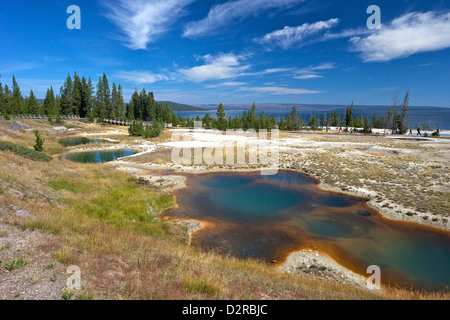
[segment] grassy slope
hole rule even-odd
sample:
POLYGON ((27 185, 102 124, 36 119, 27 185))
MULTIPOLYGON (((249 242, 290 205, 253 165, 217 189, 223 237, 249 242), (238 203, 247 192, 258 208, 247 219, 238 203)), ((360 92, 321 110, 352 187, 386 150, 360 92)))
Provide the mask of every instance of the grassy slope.
MULTIPOLYGON (((1 203, 18 205, 32 211, 37 218, 26 222, 23 227, 50 233, 59 237, 62 246, 53 253, 54 258, 66 265, 77 265, 81 267, 84 284, 83 292, 79 292, 77 296, 88 296, 96 298, 125 299, 351 299, 375 299, 381 297, 343 284, 330 284, 318 279, 279 273, 276 269, 254 261, 245 261, 196 250, 186 246, 185 232, 180 226, 161 222, 153 217, 154 213, 176 204, 171 195, 137 185, 129 174, 114 171, 106 165, 84 165, 56 159, 49 163, 35 162, 7 152, 0 152, 0 185, 5 192, 0 198, 1 203)), ((381 298, 442 298, 442 296, 417 295, 402 291, 385 293, 381 298)), ((29 145, 33 143, 32 134, 20 134, 18 141, 29 145)), ((47 147, 53 150, 59 150, 56 137, 47 137, 47 147)), ((6 135, 11 136, 0 124, 0 140, 6 140, 6 135)))

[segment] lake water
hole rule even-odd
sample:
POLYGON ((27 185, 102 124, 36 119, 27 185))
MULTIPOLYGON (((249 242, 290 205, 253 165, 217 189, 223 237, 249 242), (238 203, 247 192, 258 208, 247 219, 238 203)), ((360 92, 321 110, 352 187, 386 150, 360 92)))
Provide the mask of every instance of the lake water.
POLYGON ((131 150, 110 150, 106 151, 96 151, 82 152, 70 153, 63 157, 63 159, 71 160, 72 161, 82 163, 104 163, 113 161, 118 159, 124 157, 136 154, 136 152, 131 150))
POLYGON ((290 253, 303 249, 311 249, 326 253, 343 266, 368 278, 366 271, 369 265, 378 265, 381 269, 382 282, 409 287, 436 289, 447 289, 450 284, 450 232, 416 224, 389 220, 367 205, 366 199, 346 196, 318 189, 318 181, 308 176, 290 172, 280 172, 274 176, 262 176, 258 173, 217 173, 194 175, 187 175, 187 187, 175 191, 179 208, 169 211, 168 215, 180 218, 200 220, 206 222, 205 227, 192 235, 192 245, 209 250, 215 250, 241 258, 251 258, 270 262, 274 260, 281 262, 285 260, 290 253))

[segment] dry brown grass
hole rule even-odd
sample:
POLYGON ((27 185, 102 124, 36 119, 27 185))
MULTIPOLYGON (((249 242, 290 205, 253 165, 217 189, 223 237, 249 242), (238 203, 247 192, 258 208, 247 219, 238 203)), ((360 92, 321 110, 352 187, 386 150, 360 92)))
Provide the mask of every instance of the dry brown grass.
MULTIPOLYGON (((18 205, 33 212, 37 219, 27 221, 23 226, 53 235, 56 239, 43 244, 42 251, 53 251, 53 257, 65 265, 77 264, 82 268, 83 291, 77 293, 77 298, 114 299, 410 299, 448 299, 449 295, 433 294, 419 294, 402 290, 389 292, 379 295, 344 284, 329 283, 310 276, 299 276, 281 273, 275 268, 250 260, 241 260, 191 248, 185 244, 185 235, 179 226, 159 221, 144 215, 141 222, 134 216, 119 216, 126 209, 111 215, 115 207, 121 208, 128 207, 139 209, 139 203, 168 196, 136 185, 129 175, 119 172, 111 172, 111 167, 100 165, 84 165, 56 159, 48 163, 37 163, 0 151, 0 184, 6 193, 0 198, 3 203, 18 205), (133 190, 132 194, 126 193, 127 188, 133 190), (106 208, 105 215, 98 214, 106 208), (110 197, 106 193, 120 196, 110 197)), ((151 204, 162 210, 168 202, 164 201, 151 204)), ((31 138, 25 135, 20 138, 29 143, 31 138)), ((57 142, 50 138, 49 147, 57 142)))

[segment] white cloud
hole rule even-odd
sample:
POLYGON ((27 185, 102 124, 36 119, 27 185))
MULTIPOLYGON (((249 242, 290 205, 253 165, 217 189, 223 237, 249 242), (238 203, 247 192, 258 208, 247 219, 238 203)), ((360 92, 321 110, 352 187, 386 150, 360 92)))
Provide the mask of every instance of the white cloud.
POLYGON ((303 80, 314 79, 318 78, 322 78, 322 76, 321 75, 313 74, 306 74, 302 75, 295 76, 292 78, 303 80))
POLYGON ((177 71, 181 76, 187 80, 192 81, 197 83, 212 80, 219 80, 230 79, 243 75, 241 74, 251 66, 247 65, 242 65, 242 61, 246 58, 241 55, 235 55, 230 53, 228 54, 220 54, 216 56, 207 55, 201 58, 205 61, 205 64, 187 69, 178 69, 177 71))
POLYGON ((158 74, 150 73, 152 72, 140 71, 120 71, 115 74, 116 77, 124 80, 128 82, 143 84, 148 84, 171 79, 166 75, 158 74))
POLYGON ((201 20, 188 23, 185 28, 183 36, 189 38, 195 38, 209 35, 219 30, 220 28, 237 21, 240 21, 251 15, 255 15, 262 11, 275 8, 288 9, 305 0, 238 0, 236 1, 230 1, 213 6, 210 10, 207 17, 201 20))
POLYGON ((272 87, 252 87, 248 88, 248 87, 239 89, 242 91, 248 91, 252 92, 268 94, 275 95, 294 95, 311 94, 315 94, 320 93, 320 91, 316 91, 304 89, 303 89, 280 87, 270 86, 272 87))
POLYGON ((283 29, 274 31, 263 36, 263 37, 255 39, 256 42, 262 44, 266 44, 274 46, 278 46, 286 50, 296 45, 302 44, 306 39, 312 36, 320 33, 333 27, 338 24, 339 20, 336 18, 325 21, 319 21, 311 24, 307 23, 300 26, 295 27, 291 27, 285 26, 283 29))
POLYGON ((336 68, 334 63, 328 63, 330 62, 326 63, 323 63, 319 65, 314 66, 314 65, 304 68, 295 70, 295 74, 292 78, 303 80, 322 78, 323 76, 319 74, 318 70, 319 71, 332 69, 336 68))
POLYGON ((350 40, 352 44, 351 50, 361 53, 362 60, 367 62, 384 61, 389 61, 395 59, 408 57, 414 54, 422 52, 435 51, 450 48, 450 12, 441 13, 435 12, 427 12, 423 13, 416 12, 406 14, 392 21, 391 25, 382 25, 382 29, 366 37, 354 37, 350 40))
POLYGON ((172 25, 184 12, 185 7, 195 0, 138 0, 132 1, 122 0, 118 0, 113 2, 104 2, 109 11, 106 16, 121 29, 123 36, 119 38, 124 41, 126 46, 134 50, 141 49, 146 49, 148 44, 154 41, 168 30, 172 25))
POLYGON ((207 88, 214 88, 227 87, 242 86, 248 84, 245 82, 237 82, 229 81, 227 82, 222 82, 217 84, 205 86, 207 88))
POLYGON ((15 62, 10 62, 6 64, 2 63, 2 65, 0 65, 0 75, 3 74, 12 74, 15 72, 23 71, 38 68, 42 65, 40 63, 32 62, 25 62, 13 61, 15 62))

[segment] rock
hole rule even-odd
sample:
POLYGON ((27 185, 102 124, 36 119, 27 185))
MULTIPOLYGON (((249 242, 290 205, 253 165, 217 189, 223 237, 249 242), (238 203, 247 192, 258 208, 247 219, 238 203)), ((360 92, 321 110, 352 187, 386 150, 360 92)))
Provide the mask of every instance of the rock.
POLYGON ((15 211, 15 215, 22 218, 34 218, 32 219, 36 218, 35 216, 30 213, 30 211, 22 209, 18 209, 20 210, 15 211))

